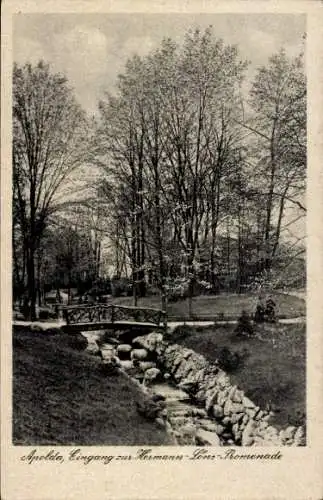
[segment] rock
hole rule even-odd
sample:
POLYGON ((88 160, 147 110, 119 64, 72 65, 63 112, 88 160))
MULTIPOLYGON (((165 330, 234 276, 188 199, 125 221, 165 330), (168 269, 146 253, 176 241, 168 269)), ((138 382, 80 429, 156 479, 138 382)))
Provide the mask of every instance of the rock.
POLYGON ((236 422, 234 425, 233 423, 232 430, 233 432, 235 436, 236 436, 236 435, 239 431, 239 426, 236 422))
POLYGON ((188 420, 187 417, 181 416, 169 416, 169 419, 172 425, 178 427, 180 427, 186 425, 188 420))
POLYGON ((269 425, 268 422, 264 421, 262 421, 259 423, 258 432, 260 431, 260 432, 265 430, 269 425))
POLYGON ((225 427, 223 425, 219 424, 217 424, 216 427, 216 433, 220 436, 224 433, 225 429, 225 427))
POLYGON ((211 421, 206 419, 202 419, 198 422, 200 427, 205 430, 211 432, 217 432, 217 425, 211 421))
POLYGON ((187 423, 179 429, 182 435, 186 436, 195 437, 197 432, 197 430, 194 424, 188 423, 187 423))
POLYGON ((196 384, 192 382, 183 381, 178 384, 178 386, 179 388, 185 391, 190 394, 194 394, 196 389, 196 384))
POLYGON ((237 386, 232 386, 228 393, 228 398, 231 400, 233 400, 233 396, 234 397, 237 390, 237 386))
POLYGON ((155 332, 151 332, 150 334, 143 336, 136 337, 132 342, 133 346, 143 348, 151 352, 158 351, 158 354, 161 354, 161 350, 163 350, 166 348, 166 344, 163 343, 163 336, 161 333, 155 332))
POLYGON ((126 371, 130 370, 134 368, 133 363, 131 360, 120 360, 120 366, 122 370, 126 371))
POLYGON ((214 401, 216 400, 217 396, 217 392, 218 391, 214 390, 206 394, 206 400, 205 407, 207 412, 211 409, 212 405, 214 408, 214 401))
POLYGON ((148 355, 148 353, 146 349, 135 349, 131 351, 131 355, 130 356, 132 360, 136 360, 134 359, 141 361, 146 359, 148 355))
POLYGON ((288 426, 290 427, 287 427, 284 433, 284 435, 286 440, 293 439, 296 431, 296 427, 292 426, 288 426))
POLYGON ((105 374, 106 375, 117 375, 119 372, 119 368, 120 360, 116 357, 114 356, 107 360, 104 360, 101 365, 101 372, 105 374))
POLYGON ((260 410, 256 413, 255 418, 257 420, 262 420, 265 415, 263 411, 261 410, 260 410))
POLYGON ((245 396, 242 399, 242 404, 248 409, 252 409, 256 408, 256 406, 250 399, 245 396))
POLYGON ((219 373, 216 377, 218 387, 224 389, 230 387, 230 379, 228 375, 227 375, 223 372, 219 372, 219 373))
POLYGON ((229 416, 231 413, 231 408, 232 404, 231 400, 226 400, 226 402, 225 402, 223 410, 224 410, 224 414, 225 416, 229 416))
POLYGON ((163 376, 164 380, 169 380, 171 377, 170 373, 166 372, 165 372, 163 376))
POLYGON ((278 431, 275 427, 271 426, 268 426, 265 431, 265 435, 266 439, 278 438, 278 431))
POLYGON ((232 399, 233 402, 238 403, 242 403, 242 402, 244 395, 243 391, 238 389, 236 389, 231 399, 232 399))
POLYGON ((242 446, 251 446, 254 442, 254 437, 247 435, 249 436, 244 436, 244 432, 243 430, 242 437, 242 446))
POLYGON ((244 409, 243 405, 238 403, 234 403, 229 399, 228 399, 225 404, 224 407, 224 415, 228 416, 229 415, 235 413, 240 413, 244 411, 244 409))
POLYGON ((159 369, 155 368, 149 368, 145 371, 144 376, 144 384, 150 385, 151 384, 161 378, 161 373, 159 369))
POLYGON ((244 412, 244 406, 242 404, 238 403, 231 402, 231 412, 234 414, 240 414, 244 412))
POLYGON ((137 402, 136 403, 137 410, 140 415, 149 420, 155 420, 159 415, 161 408, 159 404, 160 403, 156 403, 149 399, 143 401, 137 402))
POLYGON ((226 426, 230 424, 231 422, 231 421, 230 417, 227 416, 223 418, 222 422, 224 426, 226 426))
POLYGON ((249 420, 249 416, 246 414, 245 414, 242 420, 243 423, 246 424, 247 424, 249 420))
POLYGON ((256 414, 255 410, 249 408, 248 407, 245 411, 248 416, 252 419, 254 418, 256 414))
POLYGON ((103 347, 105 348, 101 348, 101 356, 103 360, 108 359, 109 359, 113 356, 115 356, 115 351, 114 347, 110 348, 106 348, 106 346, 103 347))
POLYGON ((116 347, 116 345, 111 343, 103 343, 101 346, 101 351, 108 351, 110 350, 115 351, 116 347))
POLYGON ((232 424, 233 424, 237 423, 243 419, 244 414, 242 413, 234 413, 233 415, 232 413, 231 420, 232 424))
POLYGON ((132 351, 132 346, 129 344, 120 344, 117 346, 117 350, 118 354, 123 353, 130 353, 131 349, 132 351))
POLYGON ((242 446, 250 446, 254 441, 254 435, 255 427, 255 422, 251 420, 249 420, 249 421, 242 433, 242 446))
POLYGON ((241 441, 242 437, 242 432, 240 429, 235 435, 235 440, 237 441, 241 441))
POLYGON ((221 442, 219 436, 214 432, 210 432, 206 430, 199 428, 196 433, 196 439, 200 445, 213 446, 221 446, 221 442))
POLYGON ((151 368, 156 368, 156 364, 155 362, 147 361, 139 361, 139 367, 141 371, 145 372, 147 370, 151 368))
POLYGON ((155 420, 156 423, 159 427, 164 428, 165 428, 165 420, 163 418, 157 417, 155 420))
POLYGON ((175 380, 179 382, 183 379, 188 376, 189 373, 193 370, 194 370, 194 365, 193 367, 189 360, 182 360, 180 364, 178 366, 177 370, 173 373, 174 375, 175 380))
POLYGON ((196 408, 194 409, 193 407, 192 411, 192 415, 198 417, 203 418, 207 418, 207 413, 204 409, 196 408))
POLYGON ((225 407, 224 406, 228 399, 228 391, 227 389, 223 389, 219 392, 218 393, 217 400, 217 404, 221 406, 221 407, 225 407))
POLYGON ((196 393, 198 389, 202 386, 202 383, 204 375, 204 369, 200 369, 196 371, 195 369, 192 369, 183 377, 180 383, 184 390, 188 390, 187 391, 191 393, 196 393), (184 386, 188 388, 184 389, 184 386))
POLYGON ((195 399, 198 404, 203 404, 205 401, 205 391, 203 390, 199 390, 195 395, 195 399))
POLYGON ((212 410, 213 416, 216 418, 222 418, 224 414, 223 408, 220 405, 216 404, 214 404, 212 410))
POLYGON ((303 427, 298 427, 294 435, 294 445, 297 446, 303 446, 306 444, 305 433, 303 427))
POLYGON ((44 329, 38 324, 36 323, 31 323, 30 326, 30 331, 35 332, 43 332, 44 329))
POLYGON ((93 355, 96 355, 100 353, 100 349, 96 341, 91 339, 92 340, 88 339, 88 344, 86 348, 86 352, 87 352, 93 355))

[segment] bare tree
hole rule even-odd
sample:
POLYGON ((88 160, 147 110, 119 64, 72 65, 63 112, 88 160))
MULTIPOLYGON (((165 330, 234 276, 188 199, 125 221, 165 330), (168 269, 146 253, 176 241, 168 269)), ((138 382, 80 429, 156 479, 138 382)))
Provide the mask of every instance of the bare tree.
POLYGON ((27 288, 27 296, 29 304, 29 318, 35 319, 36 290, 35 281, 35 256, 49 217, 55 210, 56 197, 60 189, 73 171, 86 161, 87 153, 87 119, 75 99, 65 77, 59 74, 53 74, 47 64, 41 62, 34 66, 27 64, 21 67, 15 64, 13 72, 13 192, 16 214, 23 240, 23 247, 26 254, 27 288))

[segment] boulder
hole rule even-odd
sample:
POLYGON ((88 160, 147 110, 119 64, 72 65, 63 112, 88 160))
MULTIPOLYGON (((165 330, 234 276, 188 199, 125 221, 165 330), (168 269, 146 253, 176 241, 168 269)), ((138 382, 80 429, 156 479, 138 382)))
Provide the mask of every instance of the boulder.
POLYGON ((139 367, 142 372, 146 372, 145 371, 151 368, 156 368, 156 363, 151 361, 139 361, 139 367))
POLYGON ((108 376, 112 375, 116 375, 119 373, 120 361, 116 356, 111 356, 111 358, 104 360, 101 365, 101 372, 108 376))
POLYGON ((243 419, 244 414, 242 413, 233 413, 231 417, 231 420, 232 424, 233 424, 237 423, 243 419))
POLYGON ((199 445, 213 446, 218 447, 216 446, 221 446, 221 442, 219 436, 215 433, 217 432, 210 432, 201 428, 199 428, 196 433, 196 439, 199 445))
POLYGON ((133 349, 130 356, 132 360, 135 360, 142 361, 146 359, 148 355, 148 353, 146 349, 133 349))
POLYGON ((86 352, 87 352, 93 355, 97 355, 100 353, 100 349, 96 341, 92 339, 88 339, 88 344, 86 348, 86 352))
POLYGON ((256 406, 250 399, 245 396, 242 399, 242 403, 244 406, 245 407, 249 409, 255 409, 256 407, 256 406))
POLYGON ((127 371, 132 370, 133 368, 133 362, 130 360, 120 360, 120 366, 122 370, 127 371))
POLYGON ((198 417, 203 418, 201 419, 206 419, 207 417, 207 413, 204 409, 200 408, 193 408, 192 411, 192 415, 198 417))
POLYGON ((288 426, 284 432, 284 437, 286 440, 293 439, 296 431, 296 427, 292 426, 288 426))
POLYGON ((145 371, 144 376, 144 383, 148 385, 149 385, 161 378, 161 373, 159 369, 155 368, 149 368, 145 371))
POLYGON ((305 433, 303 427, 298 427, 294 435, 294 445, 297 446, 304 446, 306 443, 305 433))
POLYGON ((217 430, 217 425, 213 422, 211 420, 205 419, 201 419, 198 423, 201 428, 207 431, 212 432, 216 432, 217 430))
POLYGON ((212 409, 213 416, 216 418, 222 418, 224 414, 223 408, 219 405, 215 404, 212 409))
POLYGON ((121 353, 128 353, 132 350, 132 346, 129 344, 120 344, 117 346, 117 350, 118 354, 121 353))
POLYGON ((101 356, 103 360, 108 359, 109 359, 113 356, 115 356, 115 350, 113 346, 109 347, 108 348, 106 344, 101 348, 101 356))
POLYGON ((222 371, 218 373, 218 374, 216 377, 217 384, 221 390, 229 387, 231 386, 229 376, 222 371))
POLYGON ((158 354, 161 354, 161 350, 165 350, 166 346, 163 342, 163 336, 161 333, 155 332, 151 332, 150 334, 143 336, 139 336, 134 339, 132 343, 134 347, 138 348, 144 348, 149 351, 152 352, 159 351, 158 354))
POLYGON ((204 374, 204 369, 197 370, 193 369, 190 371, 182 378, 181 383, 182 384, 192 389, 194 388, 195 390, 202 385, 204 374))
POLYGON ((194 368, 190 362, 184 359, 182 359, 180 364, 179 364, 177 369, 173 374, 176 381, 179 382, 183 379, 188 376, 188 375, 194 368))
POLYGON ((205 407, 208 412, 210 409, 213 405, 217 398, 217 391, 218 390, 214 389, 210 391, 209 391, 205 394, 206 398, 205 407))
POLYGON ((33 332, 42 332, 44 331, 44 327, 43 329, 39 324, 35 323, 31 323, 30 326, 30 330, 33 332))
POLYGON ((249 420, 249 421, 244 429, 242 433, 242 446, 249 446, 253 444, 254 440, 254 434, 256 427, 255 422, 251 420, 249 420))
POLYGON ((117 346, 117 352, 120 359, 125 360, 129 360, 130 358, 130 354, 132 349, 131 345, 127 344, 121 344, 117 346))
POLYGON ((219 424, 217 424, 216 427, 216 431, 217 435, 221 436, 225 431, 225 427, 223 425, 219 424))

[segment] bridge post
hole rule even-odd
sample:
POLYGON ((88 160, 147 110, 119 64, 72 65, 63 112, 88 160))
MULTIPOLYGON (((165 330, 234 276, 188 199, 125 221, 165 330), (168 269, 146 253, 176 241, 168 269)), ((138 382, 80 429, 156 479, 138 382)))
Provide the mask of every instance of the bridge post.
POLYGON ((111 323, 114 323, 115 313, 115 309, 114 305, 111 305, 111 323))

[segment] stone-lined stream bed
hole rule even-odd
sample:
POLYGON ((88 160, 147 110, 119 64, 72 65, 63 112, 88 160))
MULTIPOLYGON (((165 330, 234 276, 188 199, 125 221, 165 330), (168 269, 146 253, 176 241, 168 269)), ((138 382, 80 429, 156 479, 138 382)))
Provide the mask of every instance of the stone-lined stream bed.
POLYGON ((100 355, 108 373, 110 368, 124 371, 147 395, 147 407, 137 409, 148 418, 153 418, 173 436, 174 444, 182 445, 217 446, 256 446, 298 446, 305 445, 305 430, 301 427, 289 426, 280 431, 271 424, 273 414, 258 407, 248 398, 240 388, 232 384, 228 375, 216 364, 211 364, 201 355, 192 350, 171 342, 160 333, 154 332, 144 335, 134 336, 129 332, 120 332, 115 336, 109 338, 107 333, 88 332, 83 334, 88 340, 87 350, 93 354, 100 355))

